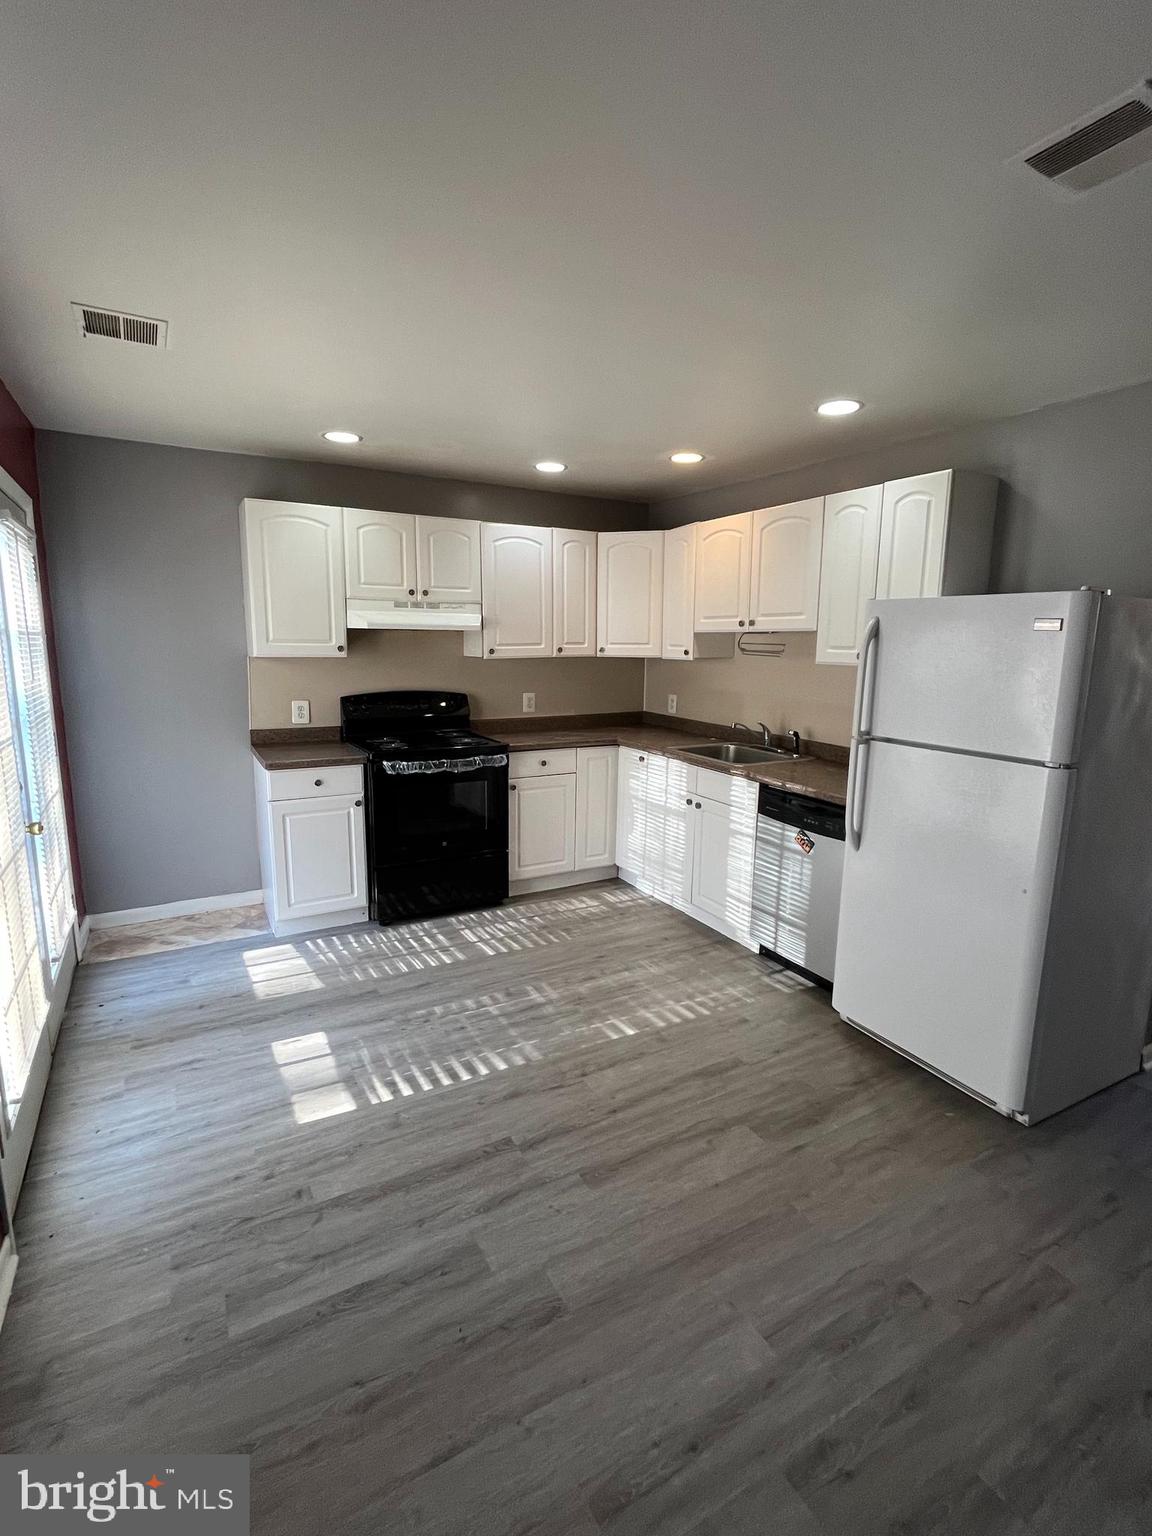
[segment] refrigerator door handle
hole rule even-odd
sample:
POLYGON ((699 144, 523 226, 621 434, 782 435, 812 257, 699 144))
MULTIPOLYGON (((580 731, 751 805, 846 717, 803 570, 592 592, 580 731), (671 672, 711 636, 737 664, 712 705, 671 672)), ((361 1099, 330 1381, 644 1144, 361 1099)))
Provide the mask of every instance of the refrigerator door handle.
POLYGON ((846 832, 852 850, 859 850, 863 831, 863 807, 866 789, 867 759, 870 743, 869 737, 856 739, 852 749, 846 798, 847 802, 846 832))
POLYGON ((879 615, 874 615, 868 620, 859 654, 859 670, 852 728, 852 738, 860 738, 871 733, 875 684, 875 665, 871 657, 878 641, 880 622, 879 615), (868 719, 865 724, 865 711, 868 719))

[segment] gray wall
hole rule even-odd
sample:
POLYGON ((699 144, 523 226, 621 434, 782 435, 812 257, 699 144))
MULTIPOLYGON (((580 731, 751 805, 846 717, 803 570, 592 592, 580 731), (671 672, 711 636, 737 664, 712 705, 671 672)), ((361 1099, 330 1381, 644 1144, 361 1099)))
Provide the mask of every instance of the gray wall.
POLYGON ((1090 585, 1111 587, 1131 595, 1152 596, 1152 382, 955 432, 864 451, 731 486, 657 502, 652 508, 653 526, 665 526, 857 487, 937 468, 971 468, 995 473, 1005 481, 998 514, 994 583, 996 590, 1052 590, 1090 585))
POLYGON ((361 469, 340 464, 287 461, 41 431, 37 436, 42 504, 87 909, 96 913, 255 889, 259 883, 248 732, 247 675, 237 507, 243 497, 299 500, 485 519, 598 528, 646 526, 646 508, 634 503, 361 469))

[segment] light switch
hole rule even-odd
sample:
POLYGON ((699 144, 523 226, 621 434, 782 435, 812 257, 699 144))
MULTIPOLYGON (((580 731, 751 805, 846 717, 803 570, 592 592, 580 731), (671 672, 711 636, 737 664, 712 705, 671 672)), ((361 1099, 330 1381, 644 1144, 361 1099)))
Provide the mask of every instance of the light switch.
POLYGON ((527 713, 531 713, 535 712, 536 706, 535 692, 529 693, 527 692, 522 695, 522 712, 527 713))
POLYGON ((671 715, 676 715, 678 700, 675 693, 668 694, 667 713, 671 715))
POLYGON ((294 725, 306 725, 310 723, 310 702, 306 700, 296 700, 291 702, 291 720, 294 725))

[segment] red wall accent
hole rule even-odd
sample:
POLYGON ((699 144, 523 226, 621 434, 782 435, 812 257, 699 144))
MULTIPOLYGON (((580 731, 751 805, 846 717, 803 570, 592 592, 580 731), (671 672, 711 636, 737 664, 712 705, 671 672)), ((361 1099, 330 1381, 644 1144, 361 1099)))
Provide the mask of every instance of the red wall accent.
POLYGON ((61 760, 64 793, 78 913, 82 918, 86 912, 75 829, 75 817, 60 693, 51 599, 48 583, 43 519, 41 513, 33 426, 4 384, 0 379, 0 464, 32 498, 35 506, 39 572, 53 690, 54 713, 61 760))

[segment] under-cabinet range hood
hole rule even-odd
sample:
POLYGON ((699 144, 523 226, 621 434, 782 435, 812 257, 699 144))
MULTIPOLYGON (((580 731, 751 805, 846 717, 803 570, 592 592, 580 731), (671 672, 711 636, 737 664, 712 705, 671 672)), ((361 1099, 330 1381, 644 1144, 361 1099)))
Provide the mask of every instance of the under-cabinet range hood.
POLYGON ((459 631, 478 630, 481 626, 481 608, 479 603, 412 602, 400 600, 356 599, 347 603, 347 628, 375 630, 438 630, 459 631))

